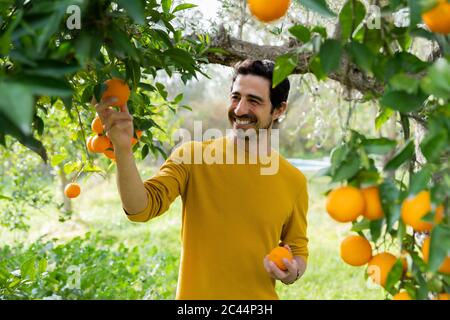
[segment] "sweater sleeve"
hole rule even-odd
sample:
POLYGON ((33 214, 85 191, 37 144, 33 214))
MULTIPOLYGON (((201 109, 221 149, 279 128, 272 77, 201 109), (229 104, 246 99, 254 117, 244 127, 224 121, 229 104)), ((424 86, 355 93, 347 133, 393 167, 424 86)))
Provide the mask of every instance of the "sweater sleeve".
POLYGON ((144 182, 144 185, 147 192, 148 205, 143 211, 136 214, 128 214, 124 208, 124 210, 128 219, 135 222, 145 222, 161 215, 167 211, 171 203, 180 195, 184 194, 189 177, 189 164, 190 162, 185 159, 190 159, 191 143, 186 143, 175 149, 170 156, 160 168, 157 174, 144 182))
POLYGON ((294 256, 302 256, 307 262, 308 254, 307 219, 308 201, 308 195, 306 179, 303 175, 302 183, 299 186, 300 192, 296 199, 292 213, 283 228, 281 238, 281 242, 289 245, 294 256))

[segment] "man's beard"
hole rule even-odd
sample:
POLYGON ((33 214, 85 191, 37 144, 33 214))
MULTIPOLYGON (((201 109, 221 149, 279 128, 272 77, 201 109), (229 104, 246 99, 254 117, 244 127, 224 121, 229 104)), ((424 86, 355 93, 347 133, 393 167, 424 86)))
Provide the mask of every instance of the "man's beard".
POLYGON ((272 126, 272 116, 270 119, 269 123, 265 125, 261 125, 257 118, 255 116, 249 115, 242 116, 240 117, 236 116, 232 110, 231 109, 228 113, 228 117, 231 125, 233 129, 235 132, 237 138, 245 139, 248 140, 249 136, 250 136, 254 135, 259 136, 259 130, 269 130, 272 126), (252 127, 247 129, 235 129, 235 119, 244 120, 248 120, 252 121, 252 127))

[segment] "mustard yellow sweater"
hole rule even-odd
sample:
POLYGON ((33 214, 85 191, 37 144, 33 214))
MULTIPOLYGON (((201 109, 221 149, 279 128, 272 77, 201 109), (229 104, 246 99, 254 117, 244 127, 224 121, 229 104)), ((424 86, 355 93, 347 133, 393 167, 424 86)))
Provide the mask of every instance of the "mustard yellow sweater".
POLYGON ((279 158, 279 171, 273 175, 261 175, 261 168, 265 164, 196 164, 182 163, 187 155, 192 161, 194 148, 209 152, 216 147, 216 152, 222 153, 225 162, 225 151, 233 151, 234 144, 232 139, 226 137, 202 142, 187 142, 174 151, 155 176, 145 181, 145 186, 148 192, 149 204, 144 211, 134 215, 126 215, 131 220, 137 222, 145 222, 164 213, 177 196, 181 195, 183 204, 182 213, 182 250, 176 299, 279 299, 275 290, 275 282, 267 273, 263 265, 263 259, 280 241, 289 245, 296 256, 308 257, 307 220, 308 197, 306 179, 302 173, 274 151, 271 155, 279 158))

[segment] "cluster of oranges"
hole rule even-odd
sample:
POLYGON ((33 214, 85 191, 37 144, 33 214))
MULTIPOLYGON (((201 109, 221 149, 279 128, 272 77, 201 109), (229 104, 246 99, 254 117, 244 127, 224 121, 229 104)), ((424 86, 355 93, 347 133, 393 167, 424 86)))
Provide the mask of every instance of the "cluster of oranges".
MULTIPOLYGON (((104 126, 100 119, 97 115, 91 123, 91 128, 95 135, 87 138, 86 144, 90 152, 99 153, 103 153, 105 156, 114 161, 115 157, 114 148, 112 143, 108 137, 104 133, 104 126)), ((127 83, 120 79, 114 78, 108 80, 104 83, 106 87, 102 95, 101 100, 104 101, 110 98, 117 98, 113 105, 120 107, 124 106, 128 101, 130 94, 130 90, 127 83)), ((136 144, 142 135, 142 131, 136 131, 137 140, 134 136, 131 140, 132 145, 136 144)))
MULTIPOLYGON (((112 143, 109 139, 104 132, 104 127, 100 119, 97 115, 91 123, 91 128, 95 135, 87 138, 86 144, 89 151, 95 153, 103 153, 105 156, 114 161, 115 159, 114 147, 112 143)), ((132 137, 130 143, 134 146, 142 136, 142 131, 138 130, 136 132, 136 137, 132 137)))
MULTIPOLYGON (((359 189, 351 186, 344 186, 335 189, 328 194, 327 200, 326 209, 330 216, 337 221, 342 223, 356 221, 356 219, 362 216, 369 220, 377 220, 383 218, 384 214, 380 198, 379 190, 378 186, 373 186, 366 188, 359 189)), ((404 273, 407 269, 407 262, 404 256, 398 258, 394 255, 388 252, 381 252, 375 255, 372 254, 373 251, 370 243, 365 237, 357 235, 351 235, 343 240, 340 247, 340 257, 348 264, 354 266, 361 266, 368 264, 367 272, 370 278, 376 283, 384 287, 389 273, 399 258, 402 263, 404 273)), ((414 196, 410 197, 404 200, 401 207, 401 218, 403 222, 417 232, 429 232, 434 226, 442 221, 444 213, 444 208, 442 205, 435 208, 432 205, 429 191, 423 191, 414 196), (421 219, 430 212, 434 213, 433 223, 421 219)), ((422 246, 422 255, 425 262, 428 262, 430 237, 427 237, 422 246)), ((450 257, 447 257, 441 266, 439 271, 443 273, 450 274, 450 257)), ((401 292, 393 298, 398 299, 408 294, 405 292, 401 292)))
MULTIPOLYGON (((101 153, 111 160, 115 161, 115 156, 114 147, 110 139, 105 133, 104 126, 100 118, 96 116, 91 123, 91 129, 95 135, 89 136, 86 141, 86 145, 89 151, 95 153, 101 153)), ((110 98, 116 98, 116 100, 113 104, 113 106, 123 107, 127 102, 130 96, 130 89, 124 80, 113 78, 104 82, 105 87, 101 99, 103 101, 110 98)), ((74 182, 71 182, 65 188, 64 193, 67 198, 77 198, 81 192, 80 185, 74 182)), ((131 145, 135 145, 142 136, 142 131, 137 130, 134 137, 131 138, 131 145)))

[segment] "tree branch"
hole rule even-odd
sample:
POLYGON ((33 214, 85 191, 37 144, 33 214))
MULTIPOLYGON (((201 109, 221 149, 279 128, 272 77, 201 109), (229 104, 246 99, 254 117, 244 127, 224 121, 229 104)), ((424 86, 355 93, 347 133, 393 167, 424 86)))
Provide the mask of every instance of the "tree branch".
MULTIPOLYGON (((288 44, 281 46, 277 46, 259 45, 232 37, 226 32, 225 28, 221 27, 218 33, 211 38, 211 48, 220 48, 229 54, 222 54, 210 51, 207 55, 209 63, 228 66, 232 66, 238 62, 249 58, 274 60, 279 56, 287 53, 291 51, 293 47, 300 44, 294 41, 288 44)), ((353 64, 349 64, 349 59, 343 54, 339 70, 328 74, 329 78, 339 82, 348 88, 357 90, 364 94, 371 93, 378 95, 382 95, 384 88, 384 84, 372 77, 368 77, 366 74, 353 64)), ((296 74, 303 74, 310 73, 309 64, 314 54, 310 52, 300 53, 298 59, 299 63, 293 73, 296 74)))

